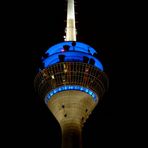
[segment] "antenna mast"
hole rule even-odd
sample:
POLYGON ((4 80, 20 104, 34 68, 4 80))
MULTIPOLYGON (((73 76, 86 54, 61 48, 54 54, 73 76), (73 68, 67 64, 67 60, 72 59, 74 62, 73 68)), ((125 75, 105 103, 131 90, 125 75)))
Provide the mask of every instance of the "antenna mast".
POLYGON ((66 34, 66 39, 64 40, 69 41, 76 41, 76 33, 75 18, 75 11, 74 4, 74 0, 67 0, 67 19, 66 34))

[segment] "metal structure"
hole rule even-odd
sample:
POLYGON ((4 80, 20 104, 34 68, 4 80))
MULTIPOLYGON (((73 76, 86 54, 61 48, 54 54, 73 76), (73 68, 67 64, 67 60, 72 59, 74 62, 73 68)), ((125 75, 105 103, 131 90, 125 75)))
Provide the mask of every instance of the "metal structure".
POLYGON ((74 0, 68 0, 67 15, 66 41, 55 45, 51 47, 47 50, 43 59, 42 60, 42 67, 35 79, 35 87, 39 94, 44 100, 49 109, 53 114, 59 123, 61 127, 62 131, 62 148, 82 148, 81 133, 83 125, 99 101, 103 96, 108 87, 108 80, 104 72, 103 67, 100 61, 96 57, 96 50, 90 46, 86 44, 76 41, 76 30, 75 23, 74 4, 74 0))

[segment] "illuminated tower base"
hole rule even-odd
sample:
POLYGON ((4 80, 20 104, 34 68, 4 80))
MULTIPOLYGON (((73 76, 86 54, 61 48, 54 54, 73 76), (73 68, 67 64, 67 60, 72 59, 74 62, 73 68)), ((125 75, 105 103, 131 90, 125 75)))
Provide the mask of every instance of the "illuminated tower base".
POLYGON ((81 139, 81 132, 84 121, 85 122, 89 115, 96 105, 96 103, 95 103, 90 95, 84 92, 79 91, 69 90, 70 91, 66 91, 60 92, 52 97, 52 99, 48 102, 48 106, 51 111, 54 115, 58 121, 61 127, 62 131, 62 148, 81 148, 82 144, 81 139))

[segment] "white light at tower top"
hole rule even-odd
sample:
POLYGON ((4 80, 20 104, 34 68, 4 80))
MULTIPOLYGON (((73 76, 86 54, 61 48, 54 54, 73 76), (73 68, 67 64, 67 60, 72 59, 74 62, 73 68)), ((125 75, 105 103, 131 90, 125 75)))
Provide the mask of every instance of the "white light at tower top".
POLYGON ((67 0, 67 19, 66 34, 66 39, 64 40, 69 41, 76 41, 76 34, 75 19, 75 13, 74 4, 74 0, 67 0))

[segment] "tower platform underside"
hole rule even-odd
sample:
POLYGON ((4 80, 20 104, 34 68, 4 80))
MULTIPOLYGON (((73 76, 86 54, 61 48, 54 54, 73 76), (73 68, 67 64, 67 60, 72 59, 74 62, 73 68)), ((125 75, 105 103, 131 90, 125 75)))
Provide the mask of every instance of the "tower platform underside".
POLYGON ((93 99, 90 95, 84 92, 72 90, 68 90, 70 91, 63 91, 56 94, 52 96, 50 100, 48 102, 48 104, 47 104, 50 110, 58 121, 60 124, 62 129, 65 126, 71 126, 75 125, 82 126, 84 122, 85 122, 89 115, 95 107, 97 103, 93 99))

